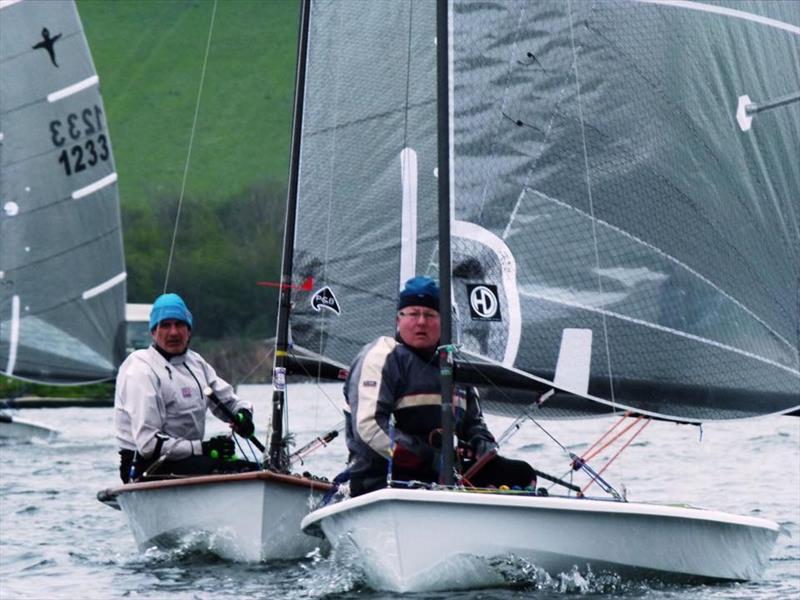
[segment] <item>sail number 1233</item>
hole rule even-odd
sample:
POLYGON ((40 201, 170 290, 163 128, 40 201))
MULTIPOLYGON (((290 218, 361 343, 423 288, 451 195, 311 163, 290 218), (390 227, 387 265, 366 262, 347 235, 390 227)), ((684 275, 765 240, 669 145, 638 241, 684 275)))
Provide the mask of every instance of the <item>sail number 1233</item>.
POLYGON ((63 167, 67 176, 83 171, 94 166, 99 162, 108 160, 110 154, 107 136, 103 133, 102 110, 99 106, 95 105, 75 113, 70 113, 63 119, 52 120, 49 125, 51 140, 54 146, 63 148, 58 157, 58 161, 63 167))

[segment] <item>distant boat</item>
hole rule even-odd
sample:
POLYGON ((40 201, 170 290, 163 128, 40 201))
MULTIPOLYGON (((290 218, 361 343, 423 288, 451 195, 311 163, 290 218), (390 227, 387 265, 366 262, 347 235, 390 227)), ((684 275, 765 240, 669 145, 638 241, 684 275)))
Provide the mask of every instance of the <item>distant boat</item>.
MULTIPOLYGON (((0 205, 0 373, 6 376, 46 384, 85 384, 112 379, 124 355, 125 273, 117 183, 108 128, 97 76, 74 3, 70 1, 46 3, 23 0, 0 0, 0 205)), ((35 431, 32 426, 9 416, 0 422, 0 436, 23 436, 35 431)))
MULTIPOLYGON (((616 413, 686 423, 796 412, 800 404, 798 284, 800 280, 800 62, 800 4, 795 2, 559 1, 312 2, 293 271, 296 282, 313 275, 320 302, 295 302, 292 334, 295 343, 348 364, 362 345, 387 332, 394 320, 397 289, 412 274, 438 275, 443 293, 441 350, 444 391, 454 383, 479 385, 485 411, 538 420, 616 413)), ((539 490, 474 490, 445 464, 440 487, 393 481, 389 488, 321 507, 303 519, 304 531, 323 533, 333 546, 355 554, 373 588, 404 592, 496 585, 485 567, 492 558, 518 557, 555 575, 573 569, 609 570, 626 577, 689 581, 752 580, 762 575, 779 529, 773 521, 689 507, 629 502, 576 455, 567 471, 584 471, 609 497, 544 496, 539 490)))
POLYGON ((49 441, 58 434, 56 431, 46 426, 22 419, 18 419, 0 411, 0 443, 9 442, 27 442, 35 440, 49 441))

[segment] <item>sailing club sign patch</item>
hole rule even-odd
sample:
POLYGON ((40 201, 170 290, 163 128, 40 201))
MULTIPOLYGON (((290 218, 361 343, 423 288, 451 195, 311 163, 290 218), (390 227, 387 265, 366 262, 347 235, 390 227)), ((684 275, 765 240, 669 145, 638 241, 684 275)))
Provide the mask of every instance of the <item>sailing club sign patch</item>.
POLYGON ((319 312, 323 309, 329 310, 339 315, 341 311, 337 300, 330 287, 325 286, 313 294, 310 300, 312 308, 317 312, 319 312))
POLYGON ((467 284, 467 290, 469 301, 470 313, 472 320, 489 321, 502 321, 499 298, 496 285, 490 284, 467 284))

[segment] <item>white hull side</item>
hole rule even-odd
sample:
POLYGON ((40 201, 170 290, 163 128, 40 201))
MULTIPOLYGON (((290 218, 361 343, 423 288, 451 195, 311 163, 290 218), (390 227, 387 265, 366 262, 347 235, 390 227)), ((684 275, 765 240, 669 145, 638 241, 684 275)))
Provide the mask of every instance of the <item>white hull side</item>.
POLYGON ((267 560, 301 558, 318 547, 325 551, 329 548, 325 540, 304 534, 300 529, 300 521, 321 498, 323 492, 308 486, 291 485, 275 479, 242 479, 241 475, 227 476, 211 476, 208 483, 144 488, 134 491, 128 485, 129 490, 118 494, 117 500, 127 518, 139 549, 143 551, 153 546, 163 549, 172 549, 184 544, 199 545, 226 560, 252 562, 267 560))
POLYGON ((503 583, 501 575, 492 569, 487 559, 512 555, 523 559, 553 575, 570 572, 575 565, 584 572, 589 564, 595 573, 608 570, 628 578, 657 577, 666 580, 716 579, 721 580, 748 580, 758 578, 767 564, 779 527, 770 521, 693 508, 548 497, 533 497, 418 490, 383 490, 314 511, 303 520, 303 528, 320 527, 335 548, 342 544, 355 546, 372 588, 393 591, 437 591, 497 585, 503 583))
POLYGON ((39 439, 48 441, 57 436, 56 431, 41 425, 13 418, 10 422, 4 420, 0 422, 0 440, 12 440, 16 442, 20 442, 29 441, 33 439, 39 439))

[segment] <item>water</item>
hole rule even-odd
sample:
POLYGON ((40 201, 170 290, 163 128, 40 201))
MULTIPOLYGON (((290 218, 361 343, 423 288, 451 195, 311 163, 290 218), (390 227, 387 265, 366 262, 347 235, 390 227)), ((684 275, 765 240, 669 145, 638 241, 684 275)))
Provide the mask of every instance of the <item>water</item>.
MULTIPOLYGON (((20 411, 17 416, 61 431, 54 440, 0 445, 0 598, 52 599, 67 598, 219 599, 224 598, 354 598, 376 600, 395 596, 367 589, 353 556, 312 556, 303 561, 247 565, 224 562, 196 549, 138 552, 123 514, 97 502, 95 492, 118 483, 111 409, 69 408, 20 411)), ((762 582, 705 586, 676 586, 657 582, 633 583, 575 573, 547 579, 529 565, 500 560, 494 565, 510 583, 505 587, 478 591, 408 595, 412 598, 482 600, 529 597, 562 598, 566 596, 696 600, 711 598, 783 599, 800 597, 800 419, 784 417, 704 425, 701 439, 699 428, 653 422, 606 473, 608 480, 619 488, 624 485, 630 500, 685 502, 746 515, 762 516, 780 523, 783 529, 762 582)), ((299 447, 318 434, 339 425, 339 385, 293 387, 291 423, 299 447)), ((511 438, 502 453, 524 458, 544 471, 562 475, 568 465, 559 449, 531 424, 511 438)), ((569 449, 582 452, 610 426, 612 419, 575 422, 545 422, 547 429, 569 449)), ((340 469, 346 452, 341 437, 307 460, 303 468, 330 477, 340 469)), ((239 392, 255 403, 257 421, 267 424, 269 389, 263 386, 244 386, 239 392)), ((488 424, 499 436, 511 421, 490 416, 488 424)), ((209 434, 223 431, 225 426, 209 416, 209 434)), ((257 431, 263 440, 264 426, 257 431)))

